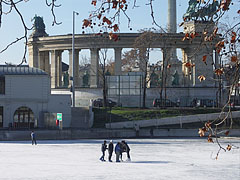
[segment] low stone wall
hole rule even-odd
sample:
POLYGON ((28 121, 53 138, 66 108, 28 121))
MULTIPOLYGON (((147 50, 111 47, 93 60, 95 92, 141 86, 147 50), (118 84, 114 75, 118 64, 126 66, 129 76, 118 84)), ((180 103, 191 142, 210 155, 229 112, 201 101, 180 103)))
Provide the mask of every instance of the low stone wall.
MULTIPOLYGON (((157 127, 163 125, 168 125, 179 124, 181 128, 181 124, 187 123, 200 122, 204 122, 213 120, 217 119, 217 118, 226 116, 228 114, 226 113, 221 113, 221 116, 220 115, 220 113, 211 113, 209 114, 202 114, 185 116, 181 116, 165 118, 157 119, 144 120, 132 121, 121 122, 113 123, 107 123, 105 124, 106 128, 111 129, 117 129, 130 128, 134 128, 139 127, 137 128, 146 127, 150 127, 155 126, 157 127)), ((232 112, 232 118, 236 118, 240 117, 240 111, 236 111, 232 112)))
MULTIPOLYGON (((120 138, 118 139, 129 138, 148 138, 171 137, 199 137, 198 129, 149 129, 145 128, 139 130, 139 132, 134 131, 136 130, 131 129, 113 130, 101 129, 79 130, 36 130, 35 132, 37 140, 60 140, 83 139, 115 139, 120 138)), ((30 140, 30 131, 6 131, 2 130, 0 133, 0 141, 9 141, 30 140)), ((229 137, 240 137, 240 133, 239 129, 234 129, 229 132, 229 137)))

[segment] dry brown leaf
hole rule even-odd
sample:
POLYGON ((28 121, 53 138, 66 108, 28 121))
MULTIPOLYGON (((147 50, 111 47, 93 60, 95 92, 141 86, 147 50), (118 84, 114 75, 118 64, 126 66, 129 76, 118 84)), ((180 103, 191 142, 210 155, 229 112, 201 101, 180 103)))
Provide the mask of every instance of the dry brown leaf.
POLYGON ((201 82, 205 80, 207 78, 205 76, 201 75, 199 76, 198 77, 199 81, 201 82))

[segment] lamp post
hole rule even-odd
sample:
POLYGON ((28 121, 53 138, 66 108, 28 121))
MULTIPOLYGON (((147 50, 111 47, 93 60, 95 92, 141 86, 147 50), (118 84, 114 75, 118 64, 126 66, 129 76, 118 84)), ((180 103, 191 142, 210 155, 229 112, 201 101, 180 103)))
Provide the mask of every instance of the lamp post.
POLYGON ((75 106, 75 51, 74 53, 75 47, 75 41, 74 43, 75 35, 75 14, 78 15, 79 15, 79 13, 74 11, 73 12, 73 26, 72 41, 72 103, 74 108, 75 106))

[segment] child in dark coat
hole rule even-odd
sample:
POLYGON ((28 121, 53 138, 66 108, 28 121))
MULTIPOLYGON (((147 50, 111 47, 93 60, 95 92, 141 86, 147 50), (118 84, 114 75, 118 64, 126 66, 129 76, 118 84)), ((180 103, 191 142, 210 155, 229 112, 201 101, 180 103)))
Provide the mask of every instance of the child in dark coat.
POLYGON ((101 147, 102 155, 100 158, 101 161, 106 161, 104 160, 105 154, 105 152, 107 148, 106 141, 105 139, 104 142, 101 147))

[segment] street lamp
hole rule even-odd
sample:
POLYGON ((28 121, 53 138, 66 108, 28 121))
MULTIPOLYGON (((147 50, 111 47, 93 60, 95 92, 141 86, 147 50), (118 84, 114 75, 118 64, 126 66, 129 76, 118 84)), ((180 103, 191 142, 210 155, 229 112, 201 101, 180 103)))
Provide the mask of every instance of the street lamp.
POLYGON ((78 15, 79 15, 79 13, 74 11, 73 12, 73 26, 72 41, 72 103, 74 108, 75 106, 75 81, 74 83, 75 79, 75 51, 74 53, 75 48, 75 44, 74 40, 75 36, 75 14, 78 15))

